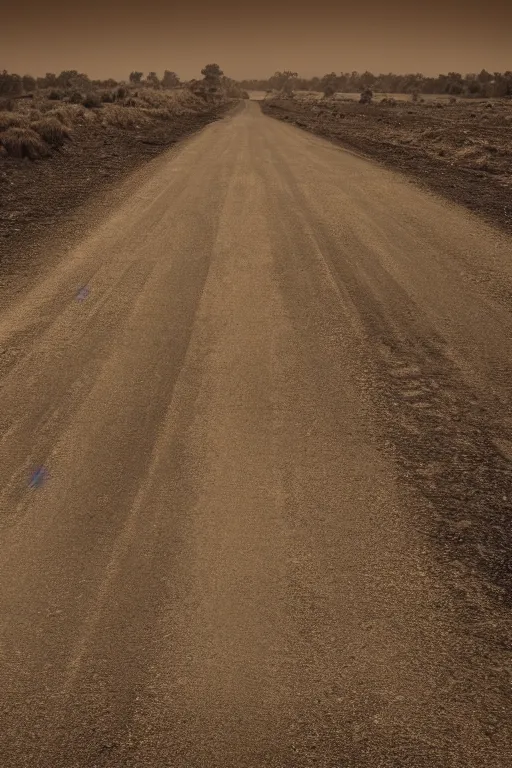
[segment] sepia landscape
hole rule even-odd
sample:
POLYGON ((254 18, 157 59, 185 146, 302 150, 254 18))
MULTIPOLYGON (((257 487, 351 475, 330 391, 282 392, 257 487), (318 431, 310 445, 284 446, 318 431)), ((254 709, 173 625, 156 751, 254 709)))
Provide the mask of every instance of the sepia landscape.
POLYGON ((510 768, 512 757, 512 67, 509 35, 512 7, 436 1, 417 9, 402 1, 305 5, 205 6, 64 4, 29 0, 23 9, 7 8, 0 36, 0 768, 510 768))

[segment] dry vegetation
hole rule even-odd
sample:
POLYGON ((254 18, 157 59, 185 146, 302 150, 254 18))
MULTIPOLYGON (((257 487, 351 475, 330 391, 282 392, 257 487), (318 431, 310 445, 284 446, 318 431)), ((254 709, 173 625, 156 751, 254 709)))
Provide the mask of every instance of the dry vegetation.
POLYGON ((40 87, 27 94, 0 96, 0 264, 3 270, 18 269, 20 259, 32 242, 80 204, 115 181, 123 174, 233 108, 244 95, 226 79, 205 88, 201 81, 165 89, 142 82, 102 87, 72 82, 68 86, 40 87))
POLYGON ((410 99, 382 97, 370 104, 361 104, 354 101, 353 95, 322 98, 318 94, 298 95, 290 99, 274 95, 262 101, 262 109, 266 113, 359 151, 390 166, 415 175, 432 189, 485 215, 508 231, 512 231, 512 101, 508 99, 486 101, 425 98, 423 102, 410 99))

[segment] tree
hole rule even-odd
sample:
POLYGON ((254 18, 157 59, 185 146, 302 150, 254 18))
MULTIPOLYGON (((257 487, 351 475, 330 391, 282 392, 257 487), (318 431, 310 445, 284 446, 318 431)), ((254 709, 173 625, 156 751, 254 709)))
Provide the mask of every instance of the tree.
POLYGON ((337 89, 337 76, 335 72, 332 72, 323 76, 320 82, 320 89, 323 93, 325 97, 333 96, 337 89))
POLYGON ((180 81, 176 73, 165 69, 161 83, 164 88, 174 88, 180 85, 180 81))
POLYGON ((359 86, 364 89, 367 89, 374 85, 377 77, 368 71, 366 71, 359 77, 359 86))
POLYGON ((208 64, 201 71, 201 73, 206 81, 218 82, 224 73, 220 68, 218 64, 208 64))
POLYGON ((282 71, 284 72, 276 71, 275 73, 269 80, 269 84, 271 88, 281 91, 286 90, 288 83, 292 88, 295 83, 295 79, 297 78, 297 73, 289 70, 282 71))
POLYGON ((367 89, 363 90, 360 96, 360 100, 359 103, 364 104, 370 104, 372 100, 373 96, 373 91, 369 88, 365 88, 367 89))
POLYGON ((149 72, 146 78, 146 80, 147 84, 152 86, 157 88, 160 84, 158 77, 155 72, 149 72))
POLYGON ((36 82, 35 78, 29 75, 24 75, 22 78, 23 90, 26 92, 30 92, 36 90, 36 82))
POLYGON ((9 74, 6 69, 0 75, 0 95, 7 96, 17 96, 21 94, 23 90, 23 85, 21 77, 16 74, 9 74))
POLYGON ((129 79, 130 83, 135 84, 140 84, 142 80, 143 74, 143 72, 133 71, 129 74, 129 79))
POLYGON ((478 79, 480 83, 484 84, 488 84, 492 81, 493 77, 489 72, 484 69, 482 69, 478 75, 478 79))

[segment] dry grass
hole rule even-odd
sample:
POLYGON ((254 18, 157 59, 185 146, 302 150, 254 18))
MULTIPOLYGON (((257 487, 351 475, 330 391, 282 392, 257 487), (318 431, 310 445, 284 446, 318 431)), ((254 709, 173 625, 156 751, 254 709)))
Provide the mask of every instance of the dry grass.
POLYGON ((28 123, 26 116, 20 113, 16 113, 11 111, 4 111, 0 113, 0 131, 4 131, 11 127, 19 127, 17 128, 27 127, 28 123))
POLYGON ((147 123, 151 120, 143 109, 135 107, 124 107, 113 104, 105 104, 102 113, 102 124, 105 125, 129 129, 130 128, 137 128, 142 125, 147 123))
POLYGON ((49 154, 49 147, 42 139, 39 134, 30 128, 11 127, 0 134, 0 143, 10 157, 23 158, 27 157, 33 160, 45 157, 49 154))
POLYGON ((51 117, 60 121, 64 126, 71 127, 76 120, 80 117, 82 117, 85 111, 82 107, 66 105, 52 110, 47 113, 47 117, 51 117))
POLYGON ((5 157, 27 157, 34 159, 51 155, 51 148, 60 148, 72 132, 78 144, 84 128, 102 128, 110 133, 127 130, 162 131, 162 123, 167 123, 166 130, 172 128, 174 117, 177 123, 209 111, 212 107, 195 95, 185 86, 170 90, 157 90, 141 86, 134 87, 129 86, 113 90, 99 89, 84 95, 69 89, 58 92, 59 99, 50 98, 50 89, 35 92, 33 99, 13 100, 8 109, 0 109, 1 154, 5 157))
POLYGON ((143 108, 147 106, 145 101, 135 96, 128 96, 122 101, 122 105, 126 107, 130 107, 143 108))
POLYGON ((157 91, 147 88, 149 89, 140 89, 138 92, 138 98, 146 104, 153 108, 167 108, 173 103, 172 91, 168 92, 164 91, 157 91))
POLYGON ((48 116, 32 123, 30 127, 48 144, 55 148, 62 146, 66 139, 70 138, 70 134, 68 128, 56 117, 48 116))

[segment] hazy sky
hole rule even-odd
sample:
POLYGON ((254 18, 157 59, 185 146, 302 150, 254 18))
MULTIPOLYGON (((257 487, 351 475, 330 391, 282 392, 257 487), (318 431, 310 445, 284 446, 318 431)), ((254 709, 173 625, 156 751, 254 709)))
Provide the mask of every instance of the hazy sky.
POLYGON ((127 79, 130 70, 155 71, 161 76, 164 69, 175 70, 182 79, 200 77, 200 70, 206 63, 217 62, 227 75, 236 78, 267 77, 277 69, 291 69, 306 77, 333 71, 422 72, 426 75, 449 71, 472 72, 485 68, 491 71, 512 70, 512 0, 391 0, 385 3, 374 0, 360 0, 348 3, 343 0, 263 0, 259 3, 235 3, 231 0, 199 0, 187 3, 160 2, 84 0, 80 5, 65 0, 28 1, 8 4, 0 16, 0 69, 37 75, 74 68, 94 78, 127 79))

